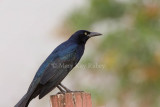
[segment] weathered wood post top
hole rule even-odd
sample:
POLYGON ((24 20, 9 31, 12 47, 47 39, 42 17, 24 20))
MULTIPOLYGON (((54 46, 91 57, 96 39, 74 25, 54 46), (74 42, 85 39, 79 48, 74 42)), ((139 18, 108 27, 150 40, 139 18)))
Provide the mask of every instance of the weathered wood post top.
POLYGON ((81 92, 68 92, 70 93, 66 93, 53 95, 50 97, 51 105, 51 107, 92 107, 91 96, 89 93, 81 92))

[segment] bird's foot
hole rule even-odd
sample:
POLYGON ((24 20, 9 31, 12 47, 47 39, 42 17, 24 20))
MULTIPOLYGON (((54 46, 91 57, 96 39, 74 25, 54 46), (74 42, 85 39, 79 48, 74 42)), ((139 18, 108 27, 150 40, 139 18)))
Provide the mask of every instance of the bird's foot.
POLYGON ((85 91, 73 91, 69 90, 71 91, 65 91, 61 92, 61 91, 56 94, 60 94, 71 93, 76 93, 74 92, 78 93, 76 92, 83 93, 85 91))
POLYGON ((66 91, 66 92, 70 93, 68 92, 72 92, 72 91, 60 83, 59 85, 65 89, 66 91))
POLYGON ((76 92, 85 92, 83 91, 73 91, 76 92))
POLYGON ((69 89, 65 89, 67 93, 74 92, 69 89))
POLYGON ((61 91, 57 93, 60 93, 58 94, 62 93, 62 94, 66 92, 58 85, 57 88, 61 91))
POLYGON ((65 93, 75 93, 80 92, 78 93, 83 93, 85 91, 69 91, 65 93))
POLYGON ((80 92, 81 93, 85 91, 71 91, 69 91, 74 93, 75 92, 80 92))
POLYGON ((65 94, 67 92, 61 92, 61 91, 56 94, 65 94))

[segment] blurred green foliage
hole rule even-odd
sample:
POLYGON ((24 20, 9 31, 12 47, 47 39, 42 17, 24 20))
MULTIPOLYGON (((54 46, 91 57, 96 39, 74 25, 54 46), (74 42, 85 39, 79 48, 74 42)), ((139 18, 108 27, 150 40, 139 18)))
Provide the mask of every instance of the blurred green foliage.
POLYGON ((92 93, 93 98, 95 107, 102 105, 107 105, 104 107, 111 107, 115 104, 118 104, 114 107, 160 107, 160 1, 138 0, 133 1, 129 0, 89 0, 89 4, 75 11, 70 15, 66 21, 66 23, 69 23, 66 28, 72 29, 74 31, 78 29, 87 29, 91 30, 96 23, 101 23, 97 25, 101 27, 102 21, 106 26, 103 27, 107 32, 110 26, 119 26, 112 30, 108 33, 103 30, 103 39, 98 45, 97 49, 95 49, 95 52, 89 55, 86 62, 103 64, 105 67, 102 72, 98 73, 92 72, 93 70, 92 68, 90 74, 103 80, 96 85, 91 83, 93 86, 80 86, 87 88, 85 89, 92 93), (113 81, 108 81, 113 85, 107 85, 107 78, 109 74, 113 81), (108 90, 109 87, 114 87, 114 89, 108 90), (111 20, 114 23, 107 23, 111 20), (102 75, 107 77, 101 77, 102 75), (97 57, 99 58, 97 61, 97 57))

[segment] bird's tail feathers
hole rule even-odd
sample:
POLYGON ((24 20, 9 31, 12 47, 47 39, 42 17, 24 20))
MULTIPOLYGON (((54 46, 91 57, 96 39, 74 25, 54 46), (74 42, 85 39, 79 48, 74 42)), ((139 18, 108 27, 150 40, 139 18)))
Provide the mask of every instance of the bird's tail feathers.
POLYGON ((30 99, 30 95, 26 94, 21 98, 21 100, 13 107, 27 107, 29 103, 30 99))

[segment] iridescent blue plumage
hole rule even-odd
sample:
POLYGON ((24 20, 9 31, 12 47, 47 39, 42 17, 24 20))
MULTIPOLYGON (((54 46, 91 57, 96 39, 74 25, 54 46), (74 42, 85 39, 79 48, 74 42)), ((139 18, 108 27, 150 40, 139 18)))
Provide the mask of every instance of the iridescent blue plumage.
POLYGON ((100 35, 99 33, 86 31, 87 30, 80 30, 75 33, 66 41, 58 46, 48 57, 42 64, 38 70, 27 92, 24 96, 15 106, 16 107, 27 107, 30 101, 34 98, 39 95, 40 100, 43 97, 52 90, 57 87, 60 88, 59 85, 63 87, 64 88, 61 84, 61 82, 67 75, 75 66, 78 63, 82 56, 84 52, 85 46, 86 41, 91 37, 100 35))

